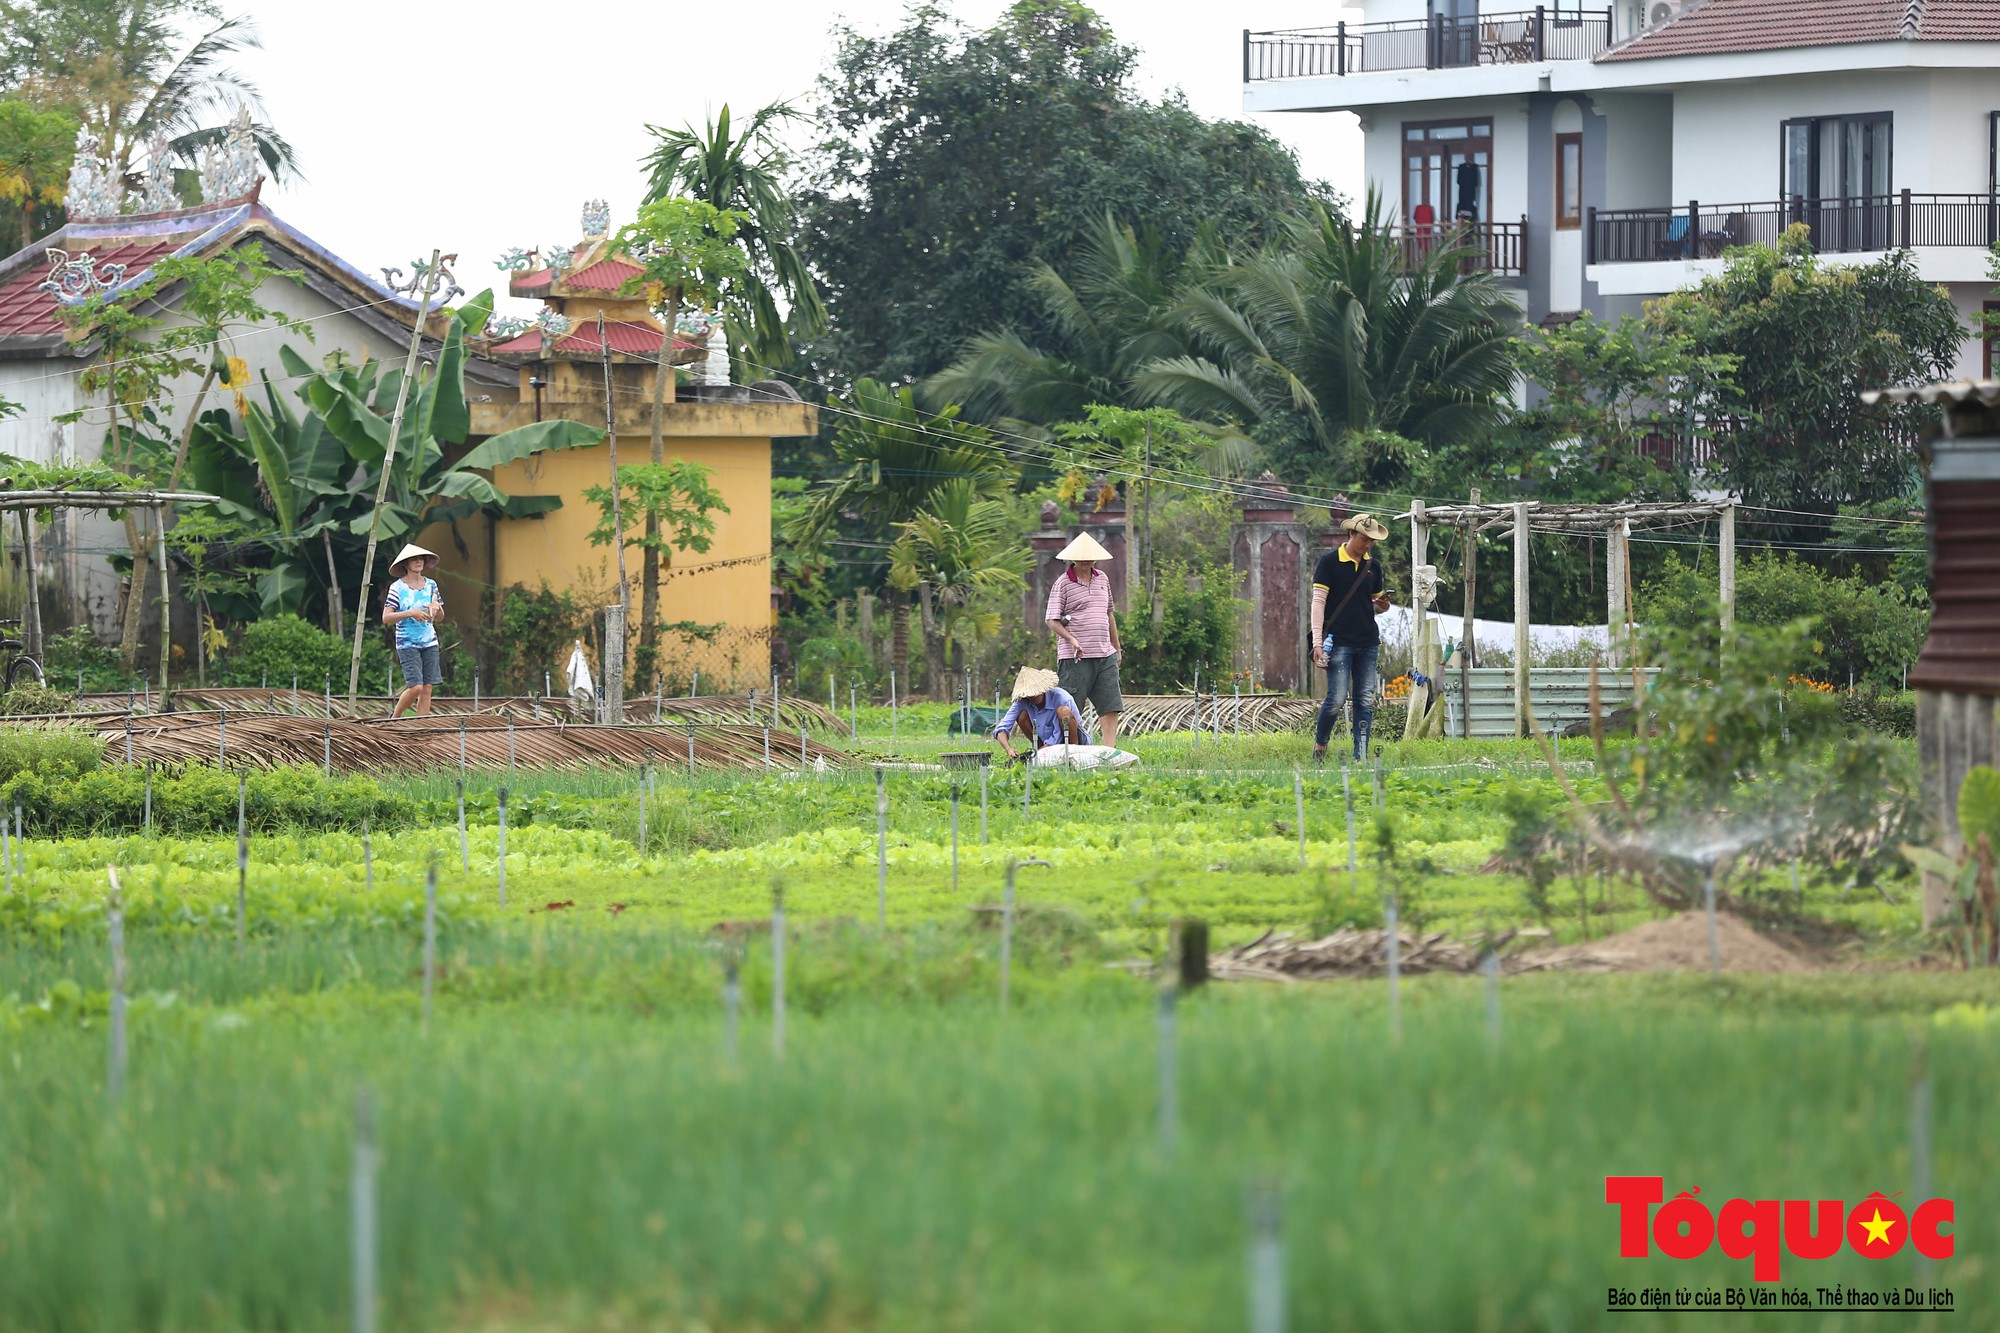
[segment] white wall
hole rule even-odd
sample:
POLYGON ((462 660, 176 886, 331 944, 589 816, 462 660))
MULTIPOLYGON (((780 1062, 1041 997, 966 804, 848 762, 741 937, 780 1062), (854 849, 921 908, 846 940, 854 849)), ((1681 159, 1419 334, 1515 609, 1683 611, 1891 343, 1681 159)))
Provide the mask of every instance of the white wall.
POLYGON ((1937 193, 1976 193, 1987 189, 1986 114, 2000 107, 2000 80, 1989 71, 1860 71, 1697 85, 1675 91, 1673 116, 1673 201, 1753 202, 1777 199, 1780 186, 1780 125, 1786 118, 1888 111, 1894 118, 1892 188, 1937 193))
MULTIPOLYGON (((1961 320, 1974 332, 1961 347, 1953 375, 1954 379, 1979 380, 1982 372, 1982 346, 1978 334, 1978 321, 1985 301, 2000 300, 2000 295, 1995 295, 1993 283, 1949 284, 1946 289, 1960 313, 1961 320)), ((2000 374, 2000 367, 1996 367, 1996 374, 2000 374)))
POLYGON ((1593 100, 1604 118, 1607 132, 1605 207, 1616 209, 1665 205, 1672 202, 1675 110, 1672 97, 1663 95, 1605 94, 1593 100))

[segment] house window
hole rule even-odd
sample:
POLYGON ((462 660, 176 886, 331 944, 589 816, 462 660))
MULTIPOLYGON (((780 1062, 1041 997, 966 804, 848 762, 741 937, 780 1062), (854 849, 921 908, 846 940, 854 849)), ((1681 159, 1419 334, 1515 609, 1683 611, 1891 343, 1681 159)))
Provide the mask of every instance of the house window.
POLYGON ((1491 221, 1492 120, 1482 119, 1466 121, 1403 123, 1405 222, 1414 227, 1449 224, 1460 212, 1469 212, 1476 222, 1491 221))
POLYGON ((1810 226, 1812 243, 1825 252, 1847 252, 1887 249, 1891 235, 1893 175, 1892 118, 1887 112, 1856 115, 1786 120, 1781 125, 1780 192, 1787 208, 1787 222, 1810 226))
POLYGON ((1581 179, 1582 133, 1563 133, 1556 135, 1556 229, 1561 230, 1579 229, 1582 221, 1581 179))

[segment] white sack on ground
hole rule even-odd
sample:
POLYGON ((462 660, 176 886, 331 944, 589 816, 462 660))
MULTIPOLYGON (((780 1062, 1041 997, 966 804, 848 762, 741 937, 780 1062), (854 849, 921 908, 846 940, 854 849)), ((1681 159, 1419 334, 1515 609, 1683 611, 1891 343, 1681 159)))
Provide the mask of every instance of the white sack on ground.
POLYGON ((1059 744, 1046 746, 1035 752, 1033 762, 1039 767, 1066 767, 1075 769, 1122 768, 1138 764, 1138 754, 1100 745, 1081 745, 1059 744))

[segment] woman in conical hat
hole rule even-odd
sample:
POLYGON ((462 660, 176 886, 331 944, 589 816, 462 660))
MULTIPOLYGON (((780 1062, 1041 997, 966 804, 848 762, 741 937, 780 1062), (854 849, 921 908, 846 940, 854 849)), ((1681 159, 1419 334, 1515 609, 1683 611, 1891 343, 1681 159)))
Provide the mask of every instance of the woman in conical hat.
POLYGON ((1058 671, 1062 688, 1075 698, 1096 708, 1104 745, 1115 748, 1122 697, 1119 681, 1120 644, 1109 576, 1095 566, 1114 557, 1088 533, 1080 535, 1058 553, 1057 559, 1069 562, 1069 571, 1055 579, 1044 616, 1049 630, 1057 639, 1058 671))
POLYGON ((385 597, 382 624, 395 627, 395 651, 406 683, 391 716, 399 716, 412 707, 419 716, 429 714, 433 688, 441 682, 439 646, 435 623, 444 613, 441 592, 428 574, 438 561, 435 553, 412 543, 405 545, 388 567, 395 577, 385 597))
POLYGON ((995 721, 994 738, 1012 760, 1028 760, 1034 752, 1046 745, 1066 743, 1076 745, 1084 743, 1079 708, 1073 697, 1060 687, 1057 672, 1029 666, 1018 673, 1011 695, 1011 706, 995 721), (1010 737, 1017 731, 1027 740, 1026 752, 1015 752, 1010 737))

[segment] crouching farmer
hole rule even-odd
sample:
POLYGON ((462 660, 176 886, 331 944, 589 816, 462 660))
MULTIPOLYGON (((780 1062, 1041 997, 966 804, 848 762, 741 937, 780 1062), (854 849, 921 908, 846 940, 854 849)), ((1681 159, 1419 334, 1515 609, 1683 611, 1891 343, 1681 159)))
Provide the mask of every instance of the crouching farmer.
POLYGON ((1021 670, 1014 685, 1011 705, 996 722, 994 737, 1012 760, 1025 760, 1043 746, 1057 744, 1084 744, 1079 708, 1074 698, 1058 684, 1058 675, 1053 671, 1028 667, 1021 670), (1017 731, 1026 743, 1026 751, 1016 752, 1010 739, 1017 731))

